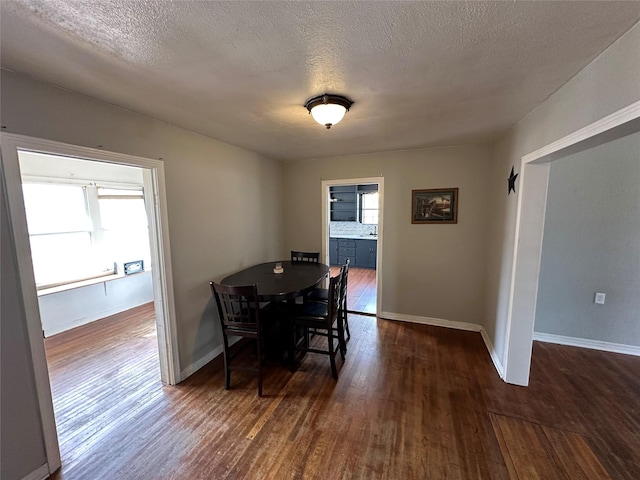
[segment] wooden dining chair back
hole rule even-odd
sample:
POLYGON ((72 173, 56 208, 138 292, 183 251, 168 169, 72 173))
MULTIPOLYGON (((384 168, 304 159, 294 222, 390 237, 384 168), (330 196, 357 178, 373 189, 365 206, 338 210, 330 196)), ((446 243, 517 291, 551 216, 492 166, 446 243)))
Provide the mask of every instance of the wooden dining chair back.
POLYGON ((311 252, 291 251, 291 262, 299 263, 300 262, 319 263, 320 256, 319 252, 311 252))
POLYGON ((231 370, 237 370, 248 371, 257 373, 258 379, 258 396, 262 396, 263 375, 262 370, 262 333, 259 297, 257 291, 257 285, 235 286, 229 286, 210 282, 211 287, 217 306, 223 334, 223 352, 225 372, 225 388, 230 390, 231 370), (255 339, 256 345, 257 366, 232 365, 232 360, 242 349, 231 352, 228 336, 237 336, 255 339))
MULTIPOLYGON (((342 278, 340 297, 340 309, 339 313, 342 319, 342 323, 345 331, 345 339, 350 340, 350 333, 348 321, 347 289, 348 283, 348 274, 350 262, 350 258, 347 258, 344 265, 341 266, 340 275, 342 278)), ((328 298, 328 289, 324 288, 316 288, 309 294, 308 299, 312 301, 317 301, 326 302, 328 298)))
MULTIPOLYGON (((338 375, 335 358, 339 350, 344 361, 345 342, 342 325, 342 320, 339 315, 342 274, 330 278, 327 302, 308 302, 296 305, 296 311, 293 317, 294 327, 302 327, 307 331, 313 328, 315 335, 327 336, 327 350, 322 350, 311 345, 308 333, 299 343, 295 337, 295 332, 298 328, 293 328, 294 335, 292 339, 293 345, 292 354, 297 350, 328 355, 330 360, 332 375, 337 381, 338 375)), ((292 362, 295 362, 295 355, 292 356, 292 362)))
POLYGON ((346 341, 350 339, 350 334, 348 320, 347 292, 349 267, 351 259, 347 258, 341 270, 342 279, 341 283, 340 304, 340 309, 339 313, 342 318, 342 323, 344 328, 346 341))

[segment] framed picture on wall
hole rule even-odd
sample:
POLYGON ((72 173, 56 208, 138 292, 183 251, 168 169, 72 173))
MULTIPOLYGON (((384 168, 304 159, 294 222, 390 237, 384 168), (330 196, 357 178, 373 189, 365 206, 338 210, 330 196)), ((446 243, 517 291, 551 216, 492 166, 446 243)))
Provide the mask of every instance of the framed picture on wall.
POLYGON ((458 188, 448 188, 444 189, 434 189, 412 190, 412 224, 453 224, 457 223, 458 192, 458 188))

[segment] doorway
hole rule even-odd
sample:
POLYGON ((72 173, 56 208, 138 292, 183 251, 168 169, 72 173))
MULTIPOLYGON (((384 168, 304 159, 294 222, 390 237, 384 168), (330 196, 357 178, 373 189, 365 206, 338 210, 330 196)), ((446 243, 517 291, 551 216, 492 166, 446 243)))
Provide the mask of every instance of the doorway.
POLYGON ((349 312, 374 316, 380 311, 380 288, 379 284, 383 237, 383 206, 384 186, 382 176, 372 178, 357 178, 328 181, 324 181, 322 186, 323 208, 323 255, 326 263, 331 266, 331 274, 335 275, 348 257, 350 262, 347 292, 347 303, 349 312))
POLYGON ((108 441, 110 431, 136 407, 136 399, 153 394, 161 389, 159 359, 155 320, 149 230, 145 204, 150 203, 149 193, 144 191, 143 168, 18 150, 18 154, 33 266, 62 462, 66 469, 75 468, 86 460, 82 453, 87 446, 108 441))
POLYGON ((627 353, 640 354, 640 218, 640 131, 559 159, 551 164, 548 189, 534 330, 534 340, 627 353))
POLYGON ((159 161, 76 146, 11 134, 2 134, 2 163, 11 228, 20 278, 21 302, 24 306, 29 341, 34 368, 36 388, 44 435, 48 469, 51 473, 60 467, 61 461, 43 336, 42 325, 26 217, 19 157, 20 151, 59 157, 81 159, 85 161, 140 168, 144 191, 149 193, 145 207, 148 224, 150 244, 149 258, 154 268, 151 273, 153 288, 153 300, 150 308, 154 315, 157 331, 157 345, 162 383, 175 385, 179 380, 179 373, 173 293, 170 265, 163 162, 159 161))
POLYGON ((550 165, 553 161, 571 154, 579 152, 640 130, 640 102, 636 102, 561 139, 522 157, 520 171, 522 193, 518 199, 518 204, 514 245, 514 256, 508 306, 506 346, 503 362, 503 378, 506 382, 524 386, 528 385, 539 277, 545 214, 550 165))

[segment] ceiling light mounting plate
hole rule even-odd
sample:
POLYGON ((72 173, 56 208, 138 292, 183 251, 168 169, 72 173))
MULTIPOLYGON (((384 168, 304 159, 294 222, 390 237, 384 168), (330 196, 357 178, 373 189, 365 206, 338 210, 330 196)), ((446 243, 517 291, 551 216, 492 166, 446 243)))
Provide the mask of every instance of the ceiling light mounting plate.
POLYGON ((354 102, 346 97, 339 95, 326 93, 309 99, 305 102, 305 107, 317 122, 326 127, 327 129, 341 121, 345 114, 350 108, 354 102))

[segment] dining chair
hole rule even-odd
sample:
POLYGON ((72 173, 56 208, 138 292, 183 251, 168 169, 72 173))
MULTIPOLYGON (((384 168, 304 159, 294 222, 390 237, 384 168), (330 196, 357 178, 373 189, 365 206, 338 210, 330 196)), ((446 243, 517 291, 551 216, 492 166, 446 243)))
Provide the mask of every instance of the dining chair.
POLYGON ((295 305, 295 312, 292 317, 292 346, 290 350, 292 370, 295 368, 295 350, 328 355, 330 359, 331 369, 334 379, 339 379, 335 359, 336 353, 339 351, 344 362, 346 349, 341 317, 339 315, 342 274, 331 278, 330 277, 327 302, 307 302, 295 305), (309 329, 313 329, 315 335, 325 336, 327 340, 327 351, 312 346, 309 335, 309 329), (305 332, 300 342, 296 340, 297 327, 302 327, 305 332))
MULTIPOLYGON (((343 276, 341 287, 342 289, 340 303, 340 314, 342 318, 342 322, 344 327, 346 340, 350 340, 350 334, 348 320, 347 295, 348 275, 350 261, 349 257, 347 258, 344 265, 341 266, 340 274, 343 276)), ((316 288, 308 295, 307 299, 311 301, 317 301, 326 302, 328 298, 328 289, 324 288, 316 288)))
POLYGON ((304 262, 319 263, 320 256, 319 252, 311 252, 291 251, 291 262, 304 262))
POLYGON ((225 389, 230 390, 231 370, 249 371, 257 373, 258 379, 258 396, 262 396, 263 373, 262 368, 262 342, 263 331, 261 323, 261 309, 256 285, 236 286, 229 286, 210 282, 211 287, 217 306, 223 334, 223 352, 225 371, 225 389), (231 352, 228 336, 237 336, 254 339, 256 343, 257 366, 232 365, 232 360, 241 352, 243 347, 231 352))

